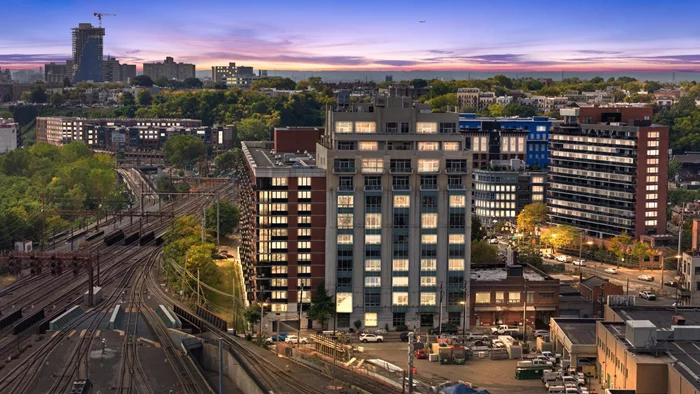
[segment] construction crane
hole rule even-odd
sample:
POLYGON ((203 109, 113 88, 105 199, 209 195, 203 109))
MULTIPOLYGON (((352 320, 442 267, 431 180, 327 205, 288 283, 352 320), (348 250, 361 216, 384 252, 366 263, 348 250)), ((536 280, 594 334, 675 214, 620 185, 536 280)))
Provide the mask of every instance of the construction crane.
POLYGON ((95 16, 98 18, 99 22, 99 26, 101 29, 102 25, 102 17, 107 16, 116 16, 116 14, 101 13, 95 12, 94 15, 95 16))

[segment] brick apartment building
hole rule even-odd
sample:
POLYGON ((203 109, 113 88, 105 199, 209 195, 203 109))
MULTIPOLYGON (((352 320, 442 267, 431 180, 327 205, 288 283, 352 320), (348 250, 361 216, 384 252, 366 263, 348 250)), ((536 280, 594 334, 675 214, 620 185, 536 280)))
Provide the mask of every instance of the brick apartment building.
POLYGON ((579 289, 581 296, 592 303, 593 307, 593 317, 602 317, 606 296, 611 295, 624 295, 624 290, 622 286, 612 283, 607 279, 596 276, 592 276, 581 281, 579 289))
MULTIPOLYGON (((279 128, 274 131, 275 142, 242 142, 242 148, 255 188, 255 212, 248 212, 256 217, 254 249, 255 281, 255 299, 266 303, 271 313, 264 318, 264 329, 269 332, 277 326, 278 322, 283 322, 281 330, 290 330, 299 326, 299 302, 305 310, 310 306, 311 298, 317 287, 325 278, 326 206, 326 171, 317 167, 314 155, 316 144, 324 129, 315 128, 279 128)), ((312 321, 303 319, 300 325, 304 328, 312 328, 312 321)))

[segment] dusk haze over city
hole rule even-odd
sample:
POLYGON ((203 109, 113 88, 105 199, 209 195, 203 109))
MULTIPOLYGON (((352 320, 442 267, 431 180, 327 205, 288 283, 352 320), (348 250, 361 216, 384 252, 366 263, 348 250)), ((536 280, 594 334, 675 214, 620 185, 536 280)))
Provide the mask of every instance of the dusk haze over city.
POLYGON ((438 0, 430 2, 382 1, 361 0, 343 3, 316 1, 267 1, 262 5, 256 2, 211 1, 191 3, 155 0, 147 3, 131 0, 115 2, 104 1, 6 0, 3 7, 15 17, 4 20, 0 37, 0 67, 11 68, 35 67, 50 61, 64 60, 70 57, 69 29, 79 22, 96 22, 92 16, 95 11, 118 15, 104 20, 107 31, 103 52, 131 64, 158 60, 170 55, 203 69, 230 59, 255 63, 266 70, 417 70, 526 71, 604 71, 625 70, 700 71, 700 25, 695 17, 700 13, 700 2, 689 0, 660 1, 598 0, 580 2, 500 0, 481 2, 438 0), (26 20, 30 18, 41 19, 41 29, 26 20))

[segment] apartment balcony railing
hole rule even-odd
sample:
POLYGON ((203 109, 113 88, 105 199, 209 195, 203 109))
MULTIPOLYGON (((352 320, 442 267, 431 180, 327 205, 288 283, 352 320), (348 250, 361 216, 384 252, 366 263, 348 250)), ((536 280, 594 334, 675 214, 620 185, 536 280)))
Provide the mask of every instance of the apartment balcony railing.
POLYGON ((395 191, 410 191, 411 189, 412 188, 408 185, 393 185, 392 189, 395 191))
POLYGON ((385 169, 383 168, 362 168, 361 171, 362 174, 383 174, 385 173, 385 169))
POLYGON ((354 187, 352 186, 338 186, 337 189, 337 191, 344 192, 350 192, 354 191, 354 187))
POLYGON ((449 184, 448 187, 449 190, 465 190, 466 188, 464 184, 449 184))
POLYGON ((382 191, 382 186, 380 185, 366 185, 364 188, 365 191, 382 191))
POLYGON ((356 172, 356 168, 352 167, 334 167, 333 169, 333 173, 338 174, 355 174, 356 172))
POLYGON ((439 189, 438 185, 434 184, 436 185, 421 185, 420 188, 421 191, 435 191, 439 190, 439 189))
POLYGON ((452 174, 467 174, 468 170, 468 168, 466 167, 447 167, 446 170, 447 173, 452 174))
POLYGON ((409 167, 391 167, 390 169, 390 173, 393 174, 412 174, 413 172, 413 168, 409 167))

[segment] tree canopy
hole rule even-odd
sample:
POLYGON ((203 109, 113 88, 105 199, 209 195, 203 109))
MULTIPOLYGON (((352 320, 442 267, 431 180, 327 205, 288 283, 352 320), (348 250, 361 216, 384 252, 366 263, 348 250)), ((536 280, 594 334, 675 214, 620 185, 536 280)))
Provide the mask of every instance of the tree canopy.
POLYGON ((270 139, 270 128, 263 120, 255 118, 244 118, 236 124, 238 137, 240 141, 264 141, 270 139))
POLYGON ((311 299, 312 304, 307 313, 308 318, 320 322, 322 327, 325 328, 326 324, 330 317, 334 315, 335 311, 335 304, 332 296, 328 295, 323 282, 318 285, 315 295, 311 299))
POLYGON ((540 238, 542 242, 552 245, 555 249, 560 248, 565 248, 574 245, 579 236, 579 231, 572 227, 564 225, 565 226, 556 226, 543 230, 540 238))
POLYGON ((149 75, 138 75, 133 79, 132 84, 138 86, 146 87, 150 87, 154 85, 154 82, 149 75))
POLYGON ((137 100, 139 105, 144 106, 149 106, 151 105, 153 101, 153 97, 149 90, 147 89, 142 89, 138 91, 137 96, 137 100))
POLYGON ((182 168, 186 165, 192 165, 202 158, 206 152, 206 147, 202 140, 196 136, 190 135, 176 135, 167 139, 163 147, 163 152, 164 158, 178 168, 182 168))
POLYGON ((251 83, 251 89, 268 88, 274 88, 280 90, 293 90, 296 88, 296 84, 293 80, 289 78, 277 77, 271 77, 259 79, 251 83))
POLYGON ((520 232, 533 232, 537 226, 543 225, 547 220, 547 206, 543 203, 533 203, 525 206, 517 218, 517 227, 520 232))
POLYGON ((499 262, 498 249, 496 246, 488 244, 486 240, 480 240, 476 241, 472 241, 471 250, 471 261, 473 265, 490 265, 495 264, 499 262))
MULTIPOLYGON (((235 229, 238 225, 240 220, 240 209, 226 200, 221 200, 219 203, 219 228, 222 234, 232 234, 235 229)), ((217 224, 217 213, 216 204, 213 204, 207 211, 207 231, 211 234, 216 234, 217 224)))
POLYGON ((472 214, 471 225, 471 240, 473 241, 477 240, 481 240, 485 238, 487 234, 485 229, 482 224, 478 216, 472 214))

